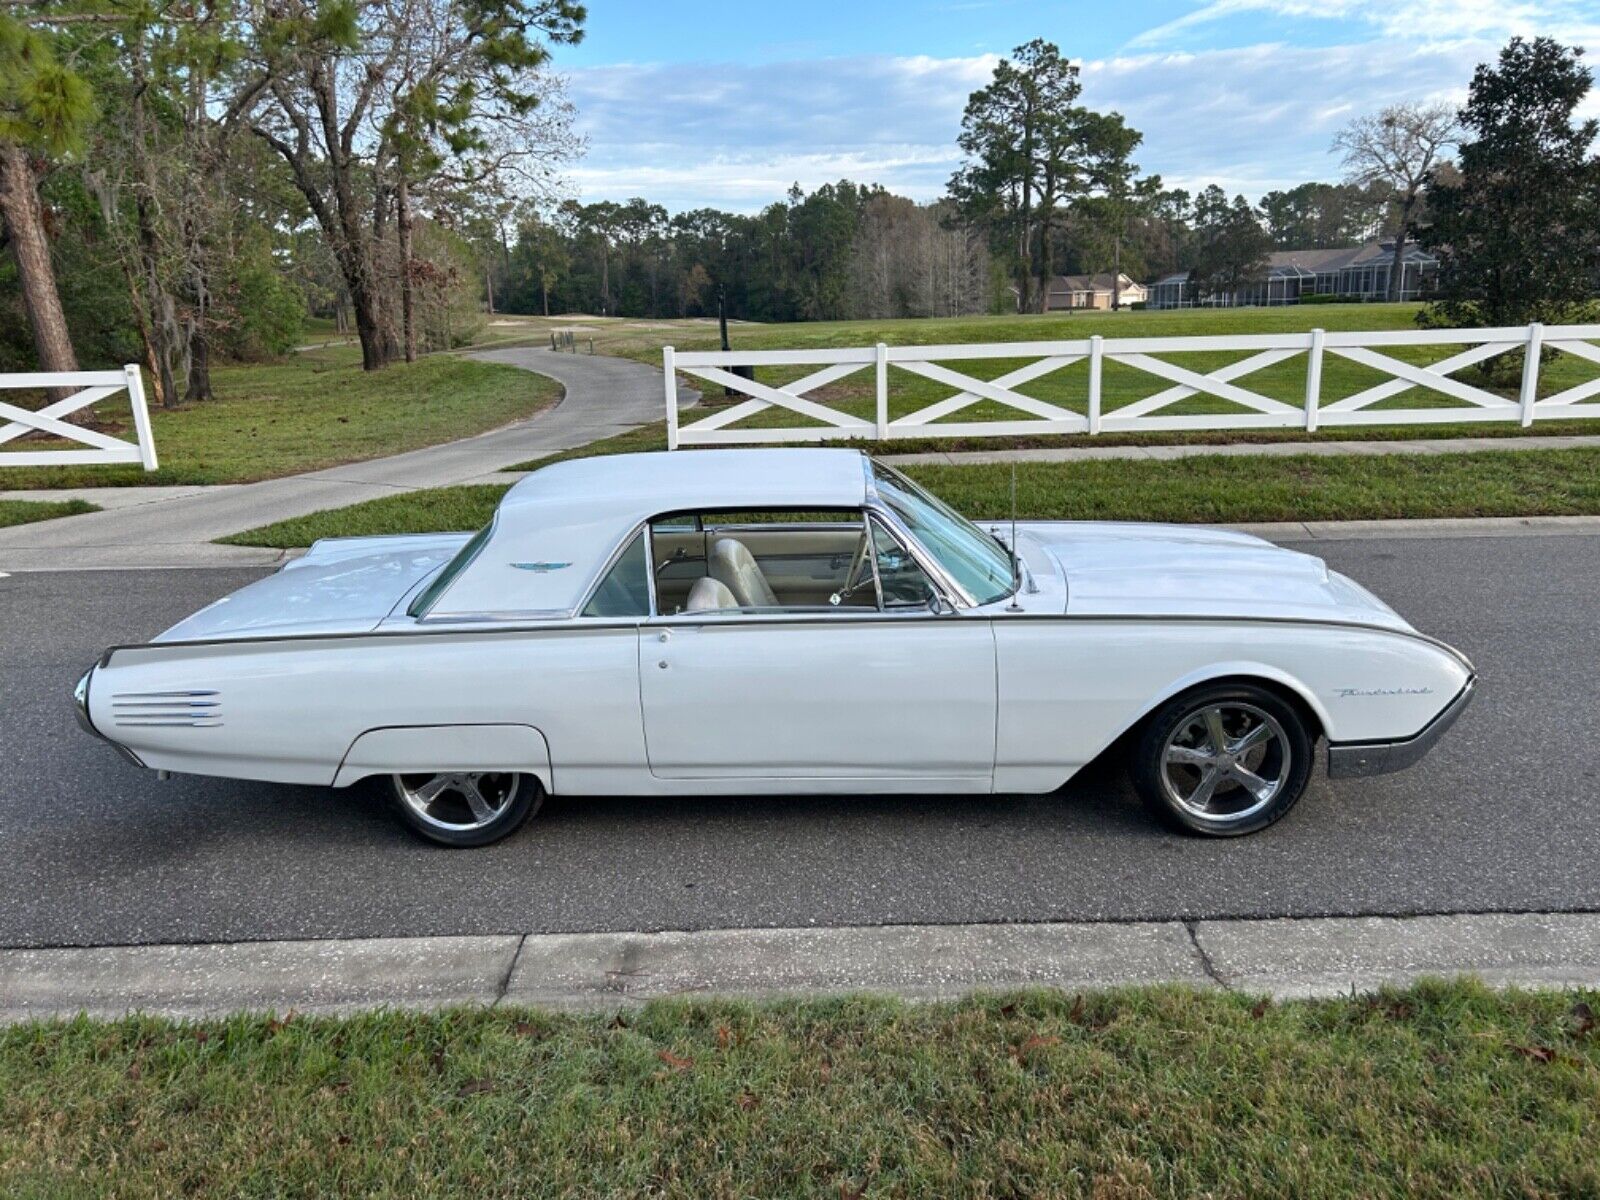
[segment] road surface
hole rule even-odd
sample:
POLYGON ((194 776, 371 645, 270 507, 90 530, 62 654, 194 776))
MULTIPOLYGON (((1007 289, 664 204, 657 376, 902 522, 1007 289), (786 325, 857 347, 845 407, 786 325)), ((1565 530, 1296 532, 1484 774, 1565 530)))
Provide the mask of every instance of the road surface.
POLYGON ((1013 922, 1521 910, 1600 910, 1600 535, 1323 541, 1309 548, 1383 595, 1423 630, 1445 638, 1472 656, 1483 678, 1477 700, 1428 761, 1406 774, 1334 783, 1319 775, 1297 810, 1276 827, 1248 839, 1210 843, 1171 834, 1149 819, 1115 770, 1095 767, 1058 795, 974 797, 555 799, 514 839, 483 851, 451 852, 421 844, 391 819, 376 788, 336 791, 187 777, 157 782, 75 728, 69 688, 105 645, 139 640, 260 572, 213 570, 20 573, 0 580, 0 929, 0 947, 283 938, 900 923, 1013 922))

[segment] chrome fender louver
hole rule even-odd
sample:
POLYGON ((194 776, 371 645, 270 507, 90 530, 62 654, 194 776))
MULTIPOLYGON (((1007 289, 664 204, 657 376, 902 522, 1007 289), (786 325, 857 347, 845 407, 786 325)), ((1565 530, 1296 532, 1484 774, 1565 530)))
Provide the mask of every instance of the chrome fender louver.
POLYGON ((112 698, 113 724, 120 727, 146 727, 169 726, 203 728, 223 725, 220 692, 213 690, 173 690, 161 691, 114 693, 112 698))

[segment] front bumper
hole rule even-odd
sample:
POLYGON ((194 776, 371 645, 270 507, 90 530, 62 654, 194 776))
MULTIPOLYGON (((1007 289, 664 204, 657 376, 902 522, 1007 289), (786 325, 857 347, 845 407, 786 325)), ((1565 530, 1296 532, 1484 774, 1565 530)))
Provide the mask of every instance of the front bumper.
POLYGON ((1425 756, 1439 739, 1454 723, 1469 703, 1474 693, 1477 681, 1474 675, 1445 708, 1420 733, 1403 741, 1332 744, 1328 745, 1328 773, 1331 779, 1371 776, 1400 771, 1413 765, 1425 756))

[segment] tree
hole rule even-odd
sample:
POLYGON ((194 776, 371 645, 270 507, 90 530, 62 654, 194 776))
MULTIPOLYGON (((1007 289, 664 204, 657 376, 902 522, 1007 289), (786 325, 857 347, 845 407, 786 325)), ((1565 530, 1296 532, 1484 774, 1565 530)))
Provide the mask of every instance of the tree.
POLYGON ((1220 186, 1212 185, 1201 193, 1195 203, 1195 260, 1190 279, 1200 299, 1221 295, 1231 295, 1260 277, 1266 265, 1271 246, 1270 238, 1244 196, 1236 196, 1230 204, 1220 186))
POLYGON ((1015 61, 1004 59, 997 65, 989 85, 969 95, 957 144, 969 160, 953 176, 949 190, 969 220, 990 225, 1012 249, 1019 308, 1026 312, 1033 309, 1032 282, 1036 243, 1039 248, 1040 303, 1045 299, 1051 265, 1052 235, 1060 203, 1084 189, 1083 128, 1087 113, 1074 104, 1081 90, 1077 67, 1064 59, 1056 45, 1038 38, 1014 50, 1015 61))
POLYGON ((1395 212, 1393 256, 1389 276, 1388 299, 1395 301, 1402 297, 1404 252, 1415 208, 1444 149, 1453 143, 1457 135, 1455 112, 1447 105, 1405 104, 1386 107, 1375 115, 1354 119, 1334 138, 1333 149, 1342 152, 1349 182, 1362 188, 1382 188, 1395 212))
POLYGON ((551 58, 550 46, 581 40, 585 9, 569 0, 283 0, 256 32, 263 47, 271 47, 278 66, 252 131, 281 155, 330 246, 352 301, 365 370, 385 367, 400 346, 378 270, 397 191, 410 187, 413 173, 430 167, 440 146, 458 156, 489 149, 488 126, 533 113, 550 81, 541 71, 551 58))
POLYGON ((1123 271, 1123 247, 1129 235, 1131 220, 1160 193, 1160 177, 1140 181, 1138 167, 1132 160, 1132 154, 1142 140, 1141 134, 1127 126, 1120 114, 1093 115, 1086 123, 1086 138, 1091 162, 1090 178, 1096 193, 1089 210, 1095 223, 1109 240, 1111 248, 1112 310, 1120 309, 1120 281, 1123 271))
POLYGON ((39 11, 17 20, 0 11, 0 223, 16 269, 39 369, 48 372, 76 371, 77 362, 55 278, 38 185, 40 155, 63 155, 77 148, 95 110, 90 88, 77 73, 59 61, 41 28, 53 14, 39 11))
POLYGON ((1371 239, 1380 231, 1389 196, 1384 185, 1364 186, 1348 183, 1307 182, 1283 191, 1272 191, 1263 195, 1259 206, 1274 247, 1280 249, 1321 249, 1353 247, 1371 239))
POLYGON ((1426 316, 1445 325, 1490 326, 1578 320, 1590 309, 1600 271, 1600 158, 1592 153, 1600 122, 1573 118, 1591 88, 1592 76, 1581 60, 1582 51, 1542 37, 1529 42, 1518 37, 1502 50, 1497 64, 1477 67, 1460 119, 1467 136, 1460 149, 1460 181, 1449 187, 1436 178, 1429 196, 1430 221, 1420 231, 1420 240, 1440 259, 1439 298, 1426 316))

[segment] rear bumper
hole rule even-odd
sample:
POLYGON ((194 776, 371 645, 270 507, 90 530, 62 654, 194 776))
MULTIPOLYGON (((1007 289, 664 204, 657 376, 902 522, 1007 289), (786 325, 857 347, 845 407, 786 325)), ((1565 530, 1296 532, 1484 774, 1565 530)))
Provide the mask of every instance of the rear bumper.
POLYGON ((1475 690, 1477 676, 1473 676, 1445 708, 1420 732, 1411 738, 1399 741, 1330 744, 1328 748, 1328 773, 1331 778, 1346 778, 1379 775, 1406 769, 1422 759, 1457 719, 1469 703, 1475 690))
POLYGON ((91 679, 96 668, 92 666, 79 680, 74 689, 74 709, 78 724, 88 734, 111 745, 121 755, 136 766, 143 767, 144 764, 133 751, 108 737, 95 726, 90 715, 88 698, 91 679))

